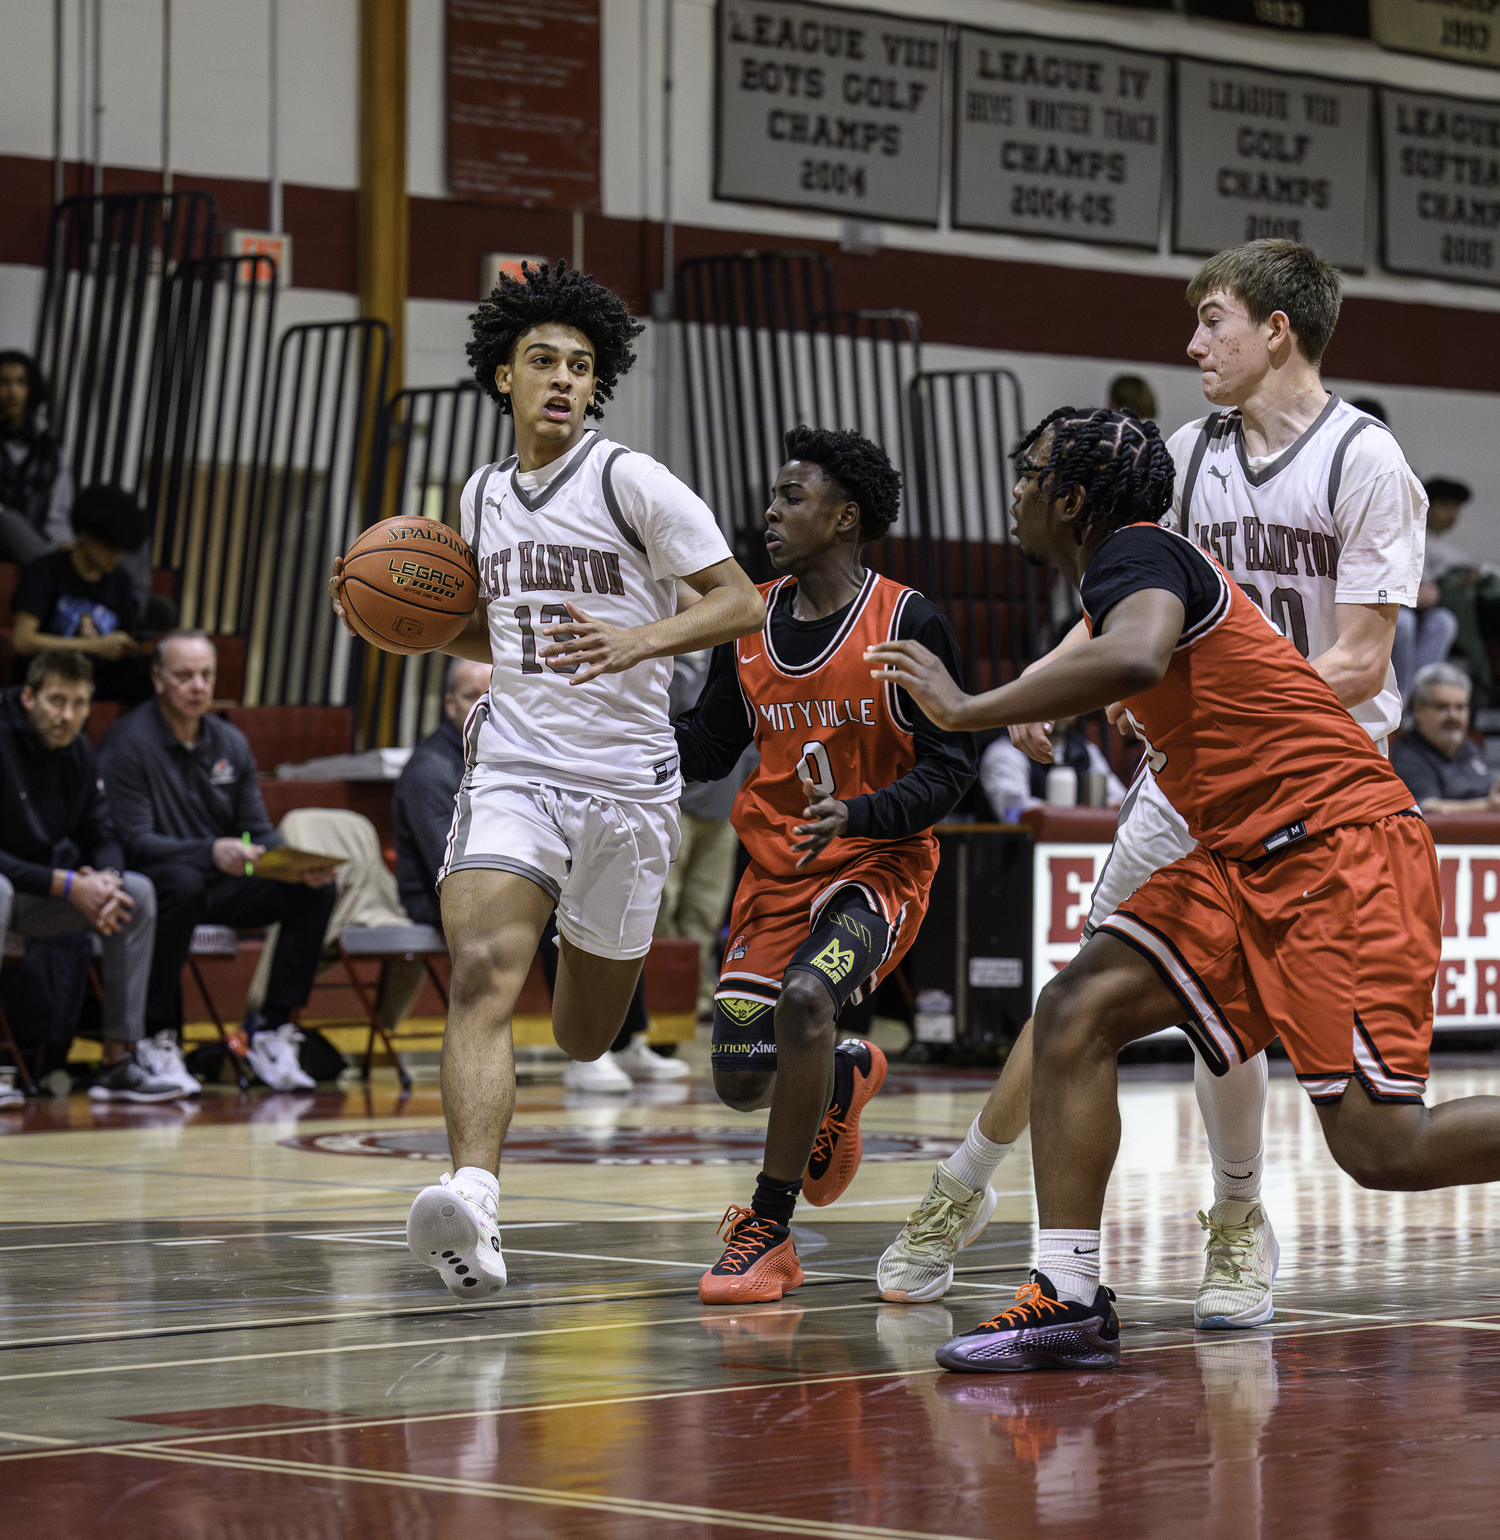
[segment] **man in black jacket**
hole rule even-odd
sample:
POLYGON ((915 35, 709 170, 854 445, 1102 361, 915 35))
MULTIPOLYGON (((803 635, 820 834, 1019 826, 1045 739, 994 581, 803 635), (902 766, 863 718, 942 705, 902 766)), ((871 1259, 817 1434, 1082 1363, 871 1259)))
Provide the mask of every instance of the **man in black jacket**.
POLYGON ((120 873, 124 863, 85 726, 92 696, 91 665, 85 655, 66 652, 41 652, 31 661, 25 685, 0 693, 0 936, 9 929, 36 941, 93 930, 103 939, 105 1072, 90 1092, 97 1100, 168 1101, 187 1093, 187 1087, 158 1076, 134 1055, 144 1033, 146 991, 155 931, 155 898, 151 882, 137 872, 120 873))
POLYGON ((212 641, 202 631, 178 630, 159 642, 152 670, 155 697, 116 723, 101 745, 100 759, 112 807, 127 853, 155 884, 158 910, 156 941, 146 1008, 148 1030, 179 1033, 182 1020, 180 975, 196 924, 252 927, 281 925, 263 1009, 246 1022, 250 1067, 276 1090, 311 1084, 297 1066, 297 1034, 290 1017, 308 998, 336 894, 333 867, 307 872, 300 882, 273 881, 254 875, 255 863, 281 840, 272 827, 257 785, 257 769, 249 742, 237 728, 209 711, 216 674, 216 654, 212 641))

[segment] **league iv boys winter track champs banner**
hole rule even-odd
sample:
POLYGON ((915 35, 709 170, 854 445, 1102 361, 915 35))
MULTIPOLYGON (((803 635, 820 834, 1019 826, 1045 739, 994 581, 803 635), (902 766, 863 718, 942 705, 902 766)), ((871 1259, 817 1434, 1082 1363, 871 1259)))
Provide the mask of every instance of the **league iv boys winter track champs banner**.
POLYGON ((1158 239, 1164 176, 1168 58, 1085 42, 959 29, 954 105, 954 226, 1155 249, 1158 239))
POLYGON ((773 0, 721 0, 717 12, 717 128, 715 196, 721 199, 824 211, 863 219, 937 225, 944 125, 945 24, 889 14, 773 0))
MULTIPOLYGON (((1444 915, 1441 959, 1435 993, 1436 1030, 1500 1029, 1500 845, 1437 845, 1444 915)), ((1034 846, 1033 945, 1033 988, 1036 993, 1077 953, 1094 888, 1111 848, 1108 844, 1041 842, 1034 846)))
POLYGON ((1325 259, 1346 270, 1364 269, 1371 105, 1371 90, 1366 85, 1181 59, 1176 60, 1176 186, 1173 249, 1203 256, 1261 237, 1283 237, 1310 245, 1325 259))

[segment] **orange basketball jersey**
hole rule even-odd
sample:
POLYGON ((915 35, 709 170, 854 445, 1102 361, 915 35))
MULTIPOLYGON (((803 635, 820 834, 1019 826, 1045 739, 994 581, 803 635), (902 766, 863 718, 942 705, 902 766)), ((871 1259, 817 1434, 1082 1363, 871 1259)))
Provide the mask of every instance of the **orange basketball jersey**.
POLYGON ((836 870, 872 850, 909 848, 925 862, 936 862, 936 842, 930 831, 902 840, 834 839, 798 873, 794 827, 805 822, 806 797, 798 774, 799 766, 820 791, 842 800, 884 789, 911 770, 916 760, 911 723, 904 717, 893 686, 874 680, 863 652, 875 643, 895 638, 902 611, 915 592, 871 571, 842 626, 823 652, 804 666, 794 667, 777 658, 772 641, 771 612, 778 602, 789 603, 796 580, 788 576, 760 586, 768 607, 762 633, 740 639, 735 648, 738 681, 753 723, 760 764, 738 792, 731 820, 753 861, 768 874, 805 877, 836 870))
POLYGON ((1152 538, 1173 541, 1211 569, 1219 597, 1209 613, 1186 626, 1162 681, 1123 702, 1147 743, 1149 764, 1163 792, 1199 842, 1232 859, 1255 859, 1300 834, 1372 822, 1414 806, 1412 794, 1314 668, 1271 624, 1215 559, 1175 532, 1143 523, 1128 528, 1152 531, 1152 538))

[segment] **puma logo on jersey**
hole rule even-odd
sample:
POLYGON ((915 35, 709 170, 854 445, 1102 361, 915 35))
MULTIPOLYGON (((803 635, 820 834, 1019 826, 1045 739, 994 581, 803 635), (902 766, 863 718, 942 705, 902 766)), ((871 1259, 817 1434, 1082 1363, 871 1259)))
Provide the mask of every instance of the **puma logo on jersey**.
POLYGON ((1208 467, 1208 474, 1219 479, 1224 489, 1227 490, 1229 479, 1228 474, 1214 467, 1208 467))
POLYGON ((824 949, 811 959, 811 965, 823 972, 835 982, 841 982, 852 973, 856 963, 856 954, 853 949, 844 946, 836 939, 831 941, 824 949))

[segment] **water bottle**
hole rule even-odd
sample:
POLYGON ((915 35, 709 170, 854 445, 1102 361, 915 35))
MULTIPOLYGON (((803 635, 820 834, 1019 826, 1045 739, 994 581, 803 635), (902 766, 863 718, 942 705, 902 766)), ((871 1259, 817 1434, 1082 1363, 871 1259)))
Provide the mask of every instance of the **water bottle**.
POLYGON ((1055 806, 1076 806, 1078 799, 1078 779, 1076 770, 1070 765, 1054 765, 1048 772, 1045 785, 1045 795, 1047 804, 1055 806))

